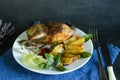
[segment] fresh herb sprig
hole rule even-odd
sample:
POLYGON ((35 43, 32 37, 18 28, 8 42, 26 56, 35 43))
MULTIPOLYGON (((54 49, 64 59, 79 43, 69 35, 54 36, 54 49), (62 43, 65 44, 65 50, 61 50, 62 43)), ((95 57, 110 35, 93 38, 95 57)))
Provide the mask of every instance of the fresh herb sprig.
POLYGON ((46 53, 45 52, 46 63, 42 63, 38 65, 39 68, 46 69, 55 69, 59 71, 63 71, 67 70, 64 66, 60 65, 61 63, 61 59, 60 61, 61 55, 60 53, 59 53, 54 56, 50 54, 46 53))
POLYGON ((85 40, 85 42, 86 42, 93 37, 93 34, 87 34, 83 36, 85 40))

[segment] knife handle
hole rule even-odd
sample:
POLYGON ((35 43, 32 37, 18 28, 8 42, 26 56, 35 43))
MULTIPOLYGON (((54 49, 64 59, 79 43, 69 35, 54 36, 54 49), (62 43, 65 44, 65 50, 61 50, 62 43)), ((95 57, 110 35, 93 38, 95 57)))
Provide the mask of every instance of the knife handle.
POLYGON ((109 80, 116 80, 116 79, 113 68, 112 66, 108 66, 107 68, 108 72, 109 80))

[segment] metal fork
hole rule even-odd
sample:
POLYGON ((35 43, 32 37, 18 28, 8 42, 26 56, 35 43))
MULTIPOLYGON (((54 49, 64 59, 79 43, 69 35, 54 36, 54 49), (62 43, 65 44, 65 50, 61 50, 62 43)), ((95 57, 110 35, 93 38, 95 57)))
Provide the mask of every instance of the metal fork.
POLYGON ((102 63, 99 51, 98 52, 98 48, 100 45, 98 36, 98 32, 97 29, 89 29, 89 33, 92 34, 93 34, 92 40, 93 42, 94 48, 96 49, 98 57, 98 62, 99 66, 98 64, 99 68, 99 80, 108 80, 108 78, 106 74, 103 66, 102 63))
POLYGON ((5 23, 4 26, 1 19, 0 21, 0 46, 3 42, 4 44, 4 41, 8 39, 12 34, 13 36, 14 31, 15 33, 15 27, 11 24, 13 23, 8 22, 10 23, 5 23))

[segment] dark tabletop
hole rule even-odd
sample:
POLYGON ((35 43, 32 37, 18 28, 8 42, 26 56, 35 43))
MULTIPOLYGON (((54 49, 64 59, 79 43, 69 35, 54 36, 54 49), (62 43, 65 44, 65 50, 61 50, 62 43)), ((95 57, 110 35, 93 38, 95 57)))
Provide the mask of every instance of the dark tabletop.
MULTIPOLYGON (((6 52, 5 51, 11 47, 12 47, 12 45, 17 36, 24 31, 35 21, 39 20, 42 22, 54 21, 61 22, 67 22, 74 25, 76 27, 88 33, 88 29, 93 28, 98 28, 106 37, 109 43, 111 43, 117 45, 119 48, 120 46, 120 0, 0 0, 0 18, 7 22, 11 22, 15 25, 16 29, 16 30, 15 34, 4 43, 5 44, 0 45, 0 53, 1 55, 6 52)), ((120 80, 119 73, 120 75, 120 65, 119 61, 120 59, 120 55, 119 55, 113 66, 114 66, 115 73, 118 80, 120 80)))

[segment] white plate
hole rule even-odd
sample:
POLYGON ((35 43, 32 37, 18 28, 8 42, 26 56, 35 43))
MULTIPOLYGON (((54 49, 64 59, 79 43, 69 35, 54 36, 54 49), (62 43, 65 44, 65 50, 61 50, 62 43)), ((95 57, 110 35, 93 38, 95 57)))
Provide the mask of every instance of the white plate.
MULTIPOLYGON (((26 31, 24 32, 18 36, 13 45, 13 55, 15 59, 20 65, 29 70, 35 72, 45 74, 53 74, 51 75, 56 74, 62 74, 66 73, 71 72, 78 69, 79 68, 80 68, 88 62, 91 57, 82 59, 82 58, 73 62, 73 63, 67 66, 64 66, 68 69, 66 71, 60 72, 62 71, 48 70, 39 70, 33 69, 23 64, 22 59, 24 53, 22 51, 21 47, 18 42, 19 41, 23 39, 27 39, 27 36, 26 31)), ((93 45, 91 40, 87 41, 85 44, 84 42, 84 47, 85 51, 92 53, 93 53, 93 45)), ((75 34, 81 35, 85 35, 85 34, 82 30, 75 28, 75 34)))

